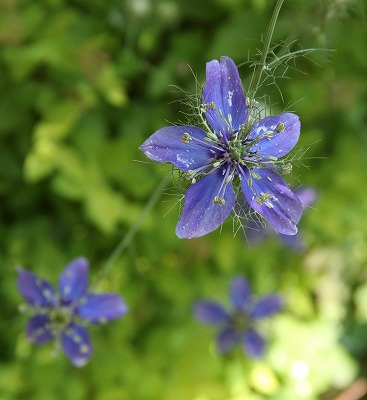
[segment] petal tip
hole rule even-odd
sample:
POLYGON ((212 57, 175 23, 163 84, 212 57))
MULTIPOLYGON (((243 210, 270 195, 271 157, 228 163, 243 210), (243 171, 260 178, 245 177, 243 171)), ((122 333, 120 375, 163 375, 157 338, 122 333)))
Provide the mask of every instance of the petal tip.
POLYGON ((191 231, 185 226, 180 223, 181 222, 181 218, 177 223, 175 232, 177 237, 180 239, 191 239, 200 237, 204 235, 205 235, 205 233, 201 234, 199 233, 195 233, 192 229, 191 231))
POLYGON ((288 225, 285 227, 281 229, 276 229, 276 231, 279 235, 280 234, 287 236, 293 236, 297 234, 298 232, 298 228, 296 224, 292 225, 288 225))

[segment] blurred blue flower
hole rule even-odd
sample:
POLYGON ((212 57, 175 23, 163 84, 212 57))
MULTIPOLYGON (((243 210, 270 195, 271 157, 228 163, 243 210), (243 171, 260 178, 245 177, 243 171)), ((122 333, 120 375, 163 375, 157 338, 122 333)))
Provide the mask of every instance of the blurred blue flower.
MULTIPOLYGON (((254 221, 250 221, 246 228, 246 238, 249 244, 253 245, 258 244, 264 240, 268 236, 272 235, 274 231, 271 226, 258 223, 254 221)), ((289 248, 299 253, 305 251, 307 247, 299 232, 293 236, 280 234, 276 236, 289 248)), ((295 195, 299 198, 302 204, 303 210, 305 210, 311 206, 315 203, 317 197, 317 193, 315 189, 311 187, 304 187, 306 188, 301 188, 294 191, 295 195)))
POLYGON ((213 60, 206 64, 206 82, 204 86, 200 111, 201 125, 204 129, 194 126, 170 126, 159 129, 144 142, 140 147, 147 157, 155 161, 171 163, 185 174, 192 183, 186 193, 183 210, 175 231, 179 238, 189 238, 200 237, 217 229, 230 214, 237 198, 244 207, 246 201, 250 207, 261 215, 281 234, 294 235, 303 210, 300 201, 289 188, 278 172, 287 173, 291 171, 291 164, 281 159, 297 144, 300 132, 300 122, 298 116, 292 113, 285 113, 275 116, 269 116, 260 120, 258 111, 251 106, 251 100, 246 99, 237 67, 230 57, 221 57, 220 62, 213 60))
POLYGON ((112 293, 100 294, 87 292, 89 263, 85 258, 79 257, 70 262, 61 273, 58 284, 58 292, 57 294, 51 284, 22 268, 18 268, 17 288, 30 307, 32 315, 28 321, 26 328, 26 335, 33 344, 40 345, 54 339, 60 344, 64 352, 74 366, 81 367, 87 363, 92 354, 92 348, 88 332, 85 325, 90 324, 102 324, 120 317, 128 311, 128 307, 119 295, 112 293))
POLYGON ((260 319, 271 316, 278 312, 283 306, 282 300, 278 295, 272 294, 255 301, 252 295, 248 281, 242 277, 238 277, 232 281, 230 288, 230 297, 232 308, 230 312, 226 311, 221 304, 213 301, 205 300, 200 301, 195 304, 194 311, 196 318, 201 322, 212 325, 219 325, 221 328, 217 338, 217 347, 221 353, 225 353, 232 349, 234 345, 239 344, 243 346, 245 352, 252 358, 258 358, 263 355, 265 346, 265 340, 256 329, 256 322, 260 319))

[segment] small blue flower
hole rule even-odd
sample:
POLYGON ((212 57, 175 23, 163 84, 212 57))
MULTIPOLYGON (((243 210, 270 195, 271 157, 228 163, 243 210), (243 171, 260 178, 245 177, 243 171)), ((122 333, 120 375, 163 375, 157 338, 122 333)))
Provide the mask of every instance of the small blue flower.
POLYGON ((204 300, 196 303, 194 309, 195 315, 198 320, 204 323, 212 325, 219 325, 221 328, 217 338, 217 347, 221 353, 225 353, 232 349, 236 344, 242 345, 246 353, 253 358, 258 358, 263 355, 265 346, 265 341, 255 328, 257 320, 272 316, 282 308, 283 303, 280 297, 274 294, 265 297, 256 301, 253 299, 248 281, 240 276, 232 281, 230 289, 230 297, 232 308, 230 312, 226 311, 219 303, 212 301, 204 300))
MULTIPOLYGON (((263 241, 267 237, 274 233, 273 229, 269 225, 265 225, 259 224, 254 221, 250 221, 246 228, 246 238, 248 243, 253 245, 258 244, 263 241)), ((307 247, 299 232, 294 235, 287 235, 279 234, 278 236, 281 241, 289 248, 299 253, 305 251, 307 247)), ((317 196, 316 190, 310 187, 304 187, 306 188, 301 188, 294 191, 295 194, 300 200, 304 211, 315 203, 317 196)))
POLYGON ((245 208, 247 204, 269 222, 277 232, 286 235, 294 235, 297 231, 297 226, 302 214, 302 205, 278 172, 288 173, 291 169, 290 163, 281 159, 297 144, 300 132, 300 122, 298 116, 292 113, 269 116, 259 120, 258 112, 252 106, 252 101, 245 97, 237 67, 230 57, 221 57, 220 62, 213 60, 206 64, 206 82, 204 86, 200 111, 201 125, 203 129, 195 126, 170 126, 159 129, 144 142, 140 147, 147 157, 155 161, 171 163, 185 174, 192 183, 186 193, 183 210, 175 231, 179 238, 191 238, 203 236, 217 229, 228 217, 235 205, 236 199, 245 208))
POLYGON ((18 268, 17 288, 25 300, 29 304, 32 315, 26 326, 26 335, 31 342, 37 345, 41 345, 53 339, 57 340, 73 365, 81 367, 87 363, 92 354, 92 349, 88 332, 85 325, 90 324, 102 324, 120 317, 128 311, 128 307, 119 295, 112 293, 100 294, 87 292, 89 263, 84 257, 79 257, 70 262, 61 273, 58 284, 58 292, 57 294, 51 284, 22 268, 18 268))

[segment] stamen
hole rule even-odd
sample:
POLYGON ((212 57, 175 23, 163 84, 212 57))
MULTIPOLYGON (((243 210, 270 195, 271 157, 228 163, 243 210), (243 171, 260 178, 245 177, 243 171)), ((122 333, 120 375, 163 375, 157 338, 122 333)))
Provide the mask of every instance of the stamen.
MULTIPOLYGON (((218 109, 218 113, 225 125, 229 127, 232 132, 233 130, 232 126, 231 121, 232 123, 231 115, 229 113, 227 117, 231 119, 230 122, 224 118, 223 113, 221 109, 218 109)), ((226 135, 222 135, 225 137, 226 137, 226 135)))
POLYGON ((188 170, 188 171, 183 173, 183 176, 186 178, 184 179, 191 180, 195 178, 193 177, 196 173, 196 171, 194 170, 188 170))
POLYGON ((250 172, 251 177, 256 178, 254 179, 260 180, 261 178, 261 176, 253 171, 251 169, 250 172))
POLYGON ((214 204, 221 206, 225 205, 226 203, 224 198, 217 196, 215 196, 214 201, 213 199, 214 204))
POLYGON ((234 173, 235 170, 233 166, 225 169, 224 179, 223 180, 220 189, 219 187, 218 195, 214 197, 213 203, 221 206, 226 203, 224 197, 226 186, 230 181, 233 177, 234 173))
POLYGON ((269 208, 273 208, 273 206, 268 200, 274 197, 272 194, 268 193, 267 193, 262 192, 259 197, 258 195, 255 199, 258 205, 266 204, 269 208))
POLYGON ((230 175, 225 179, 224 184, 225 185, 226 185, 233 179, 234 175, 234 169, 233 169, 230 175))
POLYGON ((287 163, 281 166, 281 170, 284 174, 288 174, 292 172, 292 165, 291 163, 287 163))
POLYGON ((186 144, 188 144, 192 139, 191 135, 188 133, 184 133, 181 138, 182 142, 186 144))
POLYGON ((233 130, 232 125, 232 118, 231 114, 228 114, 228 122, 232 130, 233 130))
POLYGON ((203 103, 201 106, 201 110, 202 112, 206 112, 211 109, 215 110, 216 108, 216 106, 213 100, 212 102, 211 102, 207 104, 203 103))
POLYGON ((183 173, 183 175, 186 179, 191 180, 192 180, 192 183, 195 183, 196 181, 195 177, 200 174, 205 174, 210 168, 213 172, 215 169, 215 167, 213 170, 213 165, 211 164, 207 164, 207 165, 200 167, 194 170, 189 170, 183 173), (195 178, 195 182, 194 180, 195 178))
POLYGON ((280 121, 275 129, 278 132, 284 132, 285 130, 285 124, 281 122, 280 121))
POLYGON ((266 138, 270 139, 274 137, 274 132, 272 131, 266 131, 262 134, 265 136, 266 136, 266 138))
POLYGON ((210 132, 206 132, 207 137, 204 137, 203 140, 198 139, 194 137, 193 137, 187 133, 184 133, 181 138, 182 142, 187 144, 191 141, 192 141, 200 146, 210 150, 213 154, 217 154, 216 150, 222 152, 224 152, 222 148, 217 146, 218 141, 218 137, 210 132), (189 135, 190 137, 189 141, 183 141, 186 140, 186 136, 183 135, 189 135))
POLYGON ((251 99, 248 97, 246 97, 246 105, 251 108, 255 107, 259 104, 255 99, 251 99))

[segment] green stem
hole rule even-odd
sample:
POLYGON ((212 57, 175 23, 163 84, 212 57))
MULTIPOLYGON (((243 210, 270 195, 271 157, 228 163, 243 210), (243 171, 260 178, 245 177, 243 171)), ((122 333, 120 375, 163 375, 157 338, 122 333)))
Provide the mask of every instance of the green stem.
POLYGON ((285 0, 277 0, 277 2, 273 12, 267 33, 265 38, 263 51, 261 57, 260 62, 256 65, 249 87, 248 92, 250 98, 254 98, 258 89, 260 85, 262 74, 266 67, 266 59, 268 55, 274 31, 280 10, 284 1, 285 0))
POLYGON ((117 246, 111 254, 105 265, 101 271, 98 279, 94 286, 95 289, 103 280, 113 265, 123 252, 127 248, 137 232, 146 217, 159 199, 169 180, 169 176, 165 177, 160 184, 153 193, 135 222, 117 246))

